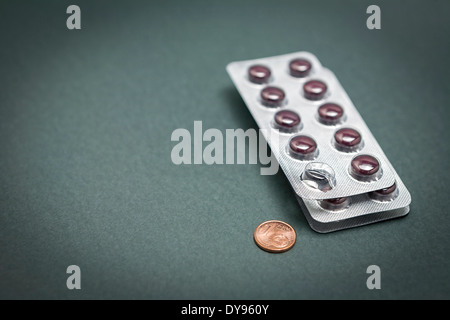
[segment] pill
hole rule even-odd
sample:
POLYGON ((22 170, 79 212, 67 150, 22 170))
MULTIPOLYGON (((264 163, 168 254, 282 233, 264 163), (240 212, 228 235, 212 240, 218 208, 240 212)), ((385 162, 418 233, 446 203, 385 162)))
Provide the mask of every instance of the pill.
POLYGON ((348 208, 350 205, 350 198, 348 197, 342 197, 338 198, 334 198, 330 199, 319 200, 319 205, 324 209, 333 211, 342 210, 348 208))
POLYGON ((299 135, 300 136, 295 136, 290 140, 289 145, 291 151, 297 154, 310 154, 315 152, 317 148, 317 145, 315 141, 311 138, 307 136, 299 135))
POLYGON ((380 164, 378 160, 374 157, 370 155, 358 155, 351 161, 350 174, 356 179, 362 181, 371 181, 376 180, 381 176, 380 164))
POLYGON ((304 93, 305 98, 311 100, 319 100, 323 98, 327 90, 327 86, 324 82, 317 80, 311 80, 307 82, 306 82, 303 87, 304 93))
POLYGON ((336 143, 340 144, 339 145, 351 147, 358 145, 361 141, 361 136, 358 131, 355 130, 350 128, 344 128, 337 131, 334 136, 335 138, 336 143))
POLYGON ((265 66, 261 65, 252 65, 248 70, 248 77, 250 81, 257 84, 261 84, 269 82, 269 80, 271 76, 271 72, 269 68, 265 66))
POLYGON ((274 127, 284 132, 293 132, 299 129, 299 126, 301 122, 301 120, 300 116, 296 113, 292 111, 288 110, 283 110, 277 112, 274 117, 274 127))
POLYGON ((341 204, 347 200, 347 198, 346 197, 342 197, 340 198, 326 199, 322 201, 337 205, 341 204))
POLYGON ((369 193, 369 197, 375 200, 386 202, 391 201, 397 197, 399 193, 397 187, 396 183, 394 183, 394 184, 386 188, 380 189, 369 193))
POLYGON ((361 149, 363 147, 361 134, 357 131, 353 129, 349 128, 342 128, 335 132, 334 137, 334 145, 339 151, 348 152, 356 151, 361 149))
POLYGON ((295 77, 304 77, 308 75, 311 69, 311 64, 308 60, 302 59, 295 59, 290 61, 289 66, 290 74, 295 77))
POLYGON ((340 105, 333 103, 327 103, 325 104, 324 104, 318 108, 318 118, 321 123, 329 125, 334 124, 336 124, 342 121, 344 112, 343 109, 340 105))
POLYGON ((285 99, 285 94, 283 90, 279 88, 270 86, 263 89, 260 94, 262 102, 265 106, 272 107, 276 107, 282 105, 285 99))
POLYGON ((379 194, 382 195, 387 195, 391 194, 396 191, 397 185, 396 187, 396 183, 395 182, 392 186, 375 191, 374 192, 379 194))

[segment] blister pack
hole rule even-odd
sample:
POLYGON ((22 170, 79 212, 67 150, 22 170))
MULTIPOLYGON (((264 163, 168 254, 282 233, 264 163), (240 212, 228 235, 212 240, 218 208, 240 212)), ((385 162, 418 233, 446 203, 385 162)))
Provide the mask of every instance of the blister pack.
POLYGON ((409 206, 411 202, 411 197, 407 189, 398 175, 396 175, 396 180, 394 184, 389 187, 367 193, 347 197, 331 199, 308 200, 296 197, 312 229, 321 233, 325 233, 385 220, 406 215, 409 211, 409 206))
POLYGON ((403 215, 409 212, 410 195, 398 176, 381 148, 336 77, 333 72, 323 66, 315 56, 308 52, 298 52, 278 56, 230 63, 227 67, 228 73, 255 120, 265 137, 273 153, 291 184, 312 228, 320 232, 332 231, 346 227, 364 224, 360 221, 378 221, 382 217, 403 215), (390 190, 394 187, 397 196, 393 198, 376 199, 381 190, 390 190), (372 214, 385 212, 376 216, 372 214))

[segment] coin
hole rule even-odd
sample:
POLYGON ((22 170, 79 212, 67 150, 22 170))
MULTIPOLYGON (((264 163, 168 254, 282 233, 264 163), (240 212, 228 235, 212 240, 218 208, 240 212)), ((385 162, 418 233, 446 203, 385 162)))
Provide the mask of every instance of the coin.
POLYGON ((296 241, 296 233, 294 229, 288 224, 282 221, 276 220, 270 220, 262 223, 255 229, 254 236, 255 243, 262 249, 268 252, 277 253, 284 252, 292 248, 296 241))

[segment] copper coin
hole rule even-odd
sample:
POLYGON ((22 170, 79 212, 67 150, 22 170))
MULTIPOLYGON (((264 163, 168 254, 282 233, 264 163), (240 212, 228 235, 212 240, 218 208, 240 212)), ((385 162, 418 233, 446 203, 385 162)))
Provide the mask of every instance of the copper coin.
POLYGON ((294 229, 288 224, 284 222, 276 220, 272 220, 261 223, 255 230, 254 235, 254 239, 257 245, 262 249, 268 252, 277 253, 285 252, 293 247, 296 241, 296 233, 294 229))

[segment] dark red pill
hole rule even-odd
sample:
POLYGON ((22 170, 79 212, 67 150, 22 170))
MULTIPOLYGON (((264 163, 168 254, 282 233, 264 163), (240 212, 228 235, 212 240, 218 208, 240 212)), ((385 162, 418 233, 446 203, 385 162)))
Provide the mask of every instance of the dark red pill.
POLYGON ((375 191, 375 193, 379 194, 380 195, 389 195, 395 192, 395 191, 397 187, 395 182, 392 186, 375 191))
POLYGON ((290 141, 289 145, 292 151, 299 154, 310 154, 316 151, 317 145, 315 141, 311 138, 306 136, 294 136, 290 141))
POLYGON ((284 110, 277 112, 274 117, 276 125, 280 127, 287 128, 293 128, 297 127, 300 123, 301 120, 299 115, 296 113, 292 111, 287 110, 284 110))
POLYGON ((346 208, 350 205, 350 198, 346 197, 343 197, 339 198, 326 199, 319 201, 320 206, 327 210, 335 211, 342 210, 346 208))
POLYGON ((333 205, 338 205, 342 204, 346 202, 348 198, 346 197, 340 197, 342 198, 337 198, 327 199, 321 200, 324 202, 326 202, 333 205))
POLYGON ((337 131, 334 136, 336 143, 340 145, 340 146, 349 147, 354 147, 358 145, 361 141, 361 136, 358 131, 355 130, 350 128, 344 128, 337 131))
POLYGON ((265 66, 261 65, 252 65, 248 70, 248 77, 251 82, 259 84, 267 83, 269 80, 271 76, 271 72, 269 68, 265 66))
POLYGON ((336 104, 332 103, 326 103, 319 107, 318 110, 319 120, 324 123, 328 123, 333 124, 338 122, 342 119, 343 115, 344 112, 342 107, 336 104))
POLYGON ((290 61, 289 66, 290 74, 295 77, 304 77, 308 75, 311 69, 311 64, 308 60, 302 59, 295 59, 290 61))
POLYGON ((359 155, 352 160, 351 165, 352 170, 355 174, 365 176, 369 176, 374 174, 378 172, 380 165, 378 161, 375 157, 368 155, 359 155))
POLYGON ((275 107, 280 106, 283 102, 285 98, 285 94, 283 90, 279 88, 275 87, 265 87, 261 92, 261 98, 264 105, 271 107, 275 107))
POLYGON ((327 90, 327 86, 324 82, 317 80, 313 80, 306 82, 303 87, 305 99, 306 98, 310 100, 319 100, 323 98, 327 90))

